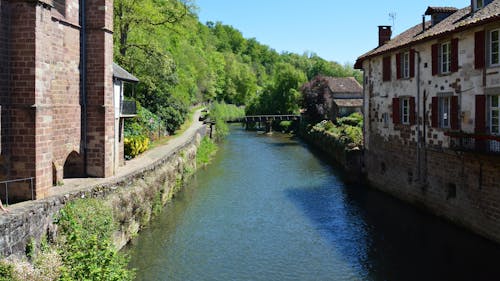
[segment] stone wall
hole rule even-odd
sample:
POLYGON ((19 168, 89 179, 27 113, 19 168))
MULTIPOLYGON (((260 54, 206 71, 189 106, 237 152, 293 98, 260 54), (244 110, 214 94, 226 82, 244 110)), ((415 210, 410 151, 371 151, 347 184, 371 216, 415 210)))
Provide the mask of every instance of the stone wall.
POLYGON ((345 177, 344 179, 348 182, 359 182, 363 180, 362 169, 363 169, 362 165, 363 163, 362 159, 363 155, 361 150, 347 150, 344 144, 339 143, 336 139, 324 132, 317 131, 307 132, 303 129, 300 134, 302 138, 311 145, 323 152, 325 152, 329 159, 340 165, 343 168, 345 177))
POLYGON ((53 222, 53 218, 66 203, 82 198, 101 198, 113 208, 115 218, 119 223, 119 230, 114 235, 116 245, 120 248, 126 244, 151 218, 154 210, 166 203, 180 187, 182 182, 196 169, 196 152, 201 138, 207 130, 203 127, 193 134, 184 144, 171 153, 144 168, 121 177, 107 180, 103 183, 39 200, 23 202, 16 205, 8 216, 0 216, 0 255, 7 257, 11 255, 24 255, 26 246, 32 239, 39 241, 45 235, 50 238, 57 234, 57 230, 53 222))
POLYGON ((500 162, 498 156, 458 152, 445 149, 427 148, 422 150, 420 164, 418 161, 416 143, 405 144, 398 138, 386 138, 372 136, 370 140, 373 149, 365 151, 365 162, 368 181, 374 187, 429 211, 434 214, 451 221, 487 238, 500 243, 500 183, 497 178, 500 167, 500 162))

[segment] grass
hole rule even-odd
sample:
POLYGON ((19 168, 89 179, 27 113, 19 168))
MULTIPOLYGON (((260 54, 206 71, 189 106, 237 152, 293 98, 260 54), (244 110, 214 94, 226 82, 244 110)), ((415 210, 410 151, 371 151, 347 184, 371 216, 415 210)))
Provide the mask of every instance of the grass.
POLYGON ((210 164, 210 162, 217 150, 217 146, 214 141, 207 137, 204 137, 201 142, 196 155, 196 160, 197 166, 210 164))

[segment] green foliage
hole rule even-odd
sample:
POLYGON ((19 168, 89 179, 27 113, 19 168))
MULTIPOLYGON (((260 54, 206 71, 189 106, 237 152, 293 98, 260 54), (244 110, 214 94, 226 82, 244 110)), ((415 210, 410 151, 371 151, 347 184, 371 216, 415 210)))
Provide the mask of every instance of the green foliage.
POLYGON ((220 142, 229 134, 229 128, 225 121, 234 120, 245 116, 245 112, 243 108, 236 106, 232 104, 227 104, 224 102, 215 102, 211 105, 209 113, 210 119, 215 121, 215 139, 220 142))
POLYGON ((132 136, 124 138, 124 150, 125 158, 130 159, 131 159, 142 153, 148 149, 149 145, 149 140, 150 139, 145 136, 140 135, 138 136, 132 136))
POLYGON ((337 126, 330 120, 325 120, 313 126, 310 132, 323 132, 328 134, 337 140, 339 144, 343 145, 347 149, 355 149, 361 147, 363 144, 363 131, 362 127, 363 122, 362 115, 358 113, 354 113, 349 116, 337 119, 337 126))
POLYGON ((209 164, 211 160, 213 155, 215 154, 217 150, 217 146, 214 141, 207 137, 204 137, 201 142, 199 147, 198 148, 196 156, 196 161, 197 165, 204 165, 209 164))
MULTIPOLYGON (((191 0, 176 0, 168 1, 146 0, 141 1, 139 6, 135 0, 114 0, 114 60, 141 80, 132 92, 132 87, 126 87, 126 95, 131 96, 156 116, 161 127, 172 134, 184 121, 187 108, 191 103, 221 101, 238 105, 245 105, 250 113, 296 113, 299 109, 299 89, 302 83, 318 75, 341 76, 355 76, 360 82, 361 72, 353 69, 351 65, 342 65, 324 60, 315 54, 307 53, 301 55, 289 53, 280 54, 271 48, 260 43, 254 38, 246 39, 239 30, 219 22, 200 23, 196 14, 196 8, 191 0)), ((141 127, 147 126, 146 122, 140 121, 126 127, 127 132, 137 135, 149 135, 154 129, 148 128, 141 131, 141 127)))
POLYGON ((15 278, 14 267, 11 263, 8 263, 3 260, 0 260, 0 281, 16 281, 19 279, 15 278))
POLYGON ((116 226, 113 220, 111 208, 107 206, 101 201, 93 199, 83 199, 68 204, 61 210, 56 222, 59 227, 60 235, 58 239, 59 250, 63 263, 60 280, 128 280, 132 280, 134 276, 133 272, 127 269, 128 260, 121 254, 116 251, 111 241, 112 234, 116 226))

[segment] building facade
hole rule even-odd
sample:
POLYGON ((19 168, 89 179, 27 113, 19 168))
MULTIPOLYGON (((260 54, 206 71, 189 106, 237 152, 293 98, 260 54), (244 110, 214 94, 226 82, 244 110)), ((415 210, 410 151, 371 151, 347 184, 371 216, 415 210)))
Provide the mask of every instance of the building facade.
POLYGON ((379 26, 379 46, 358 58, 355 67, 364 71, 365 163, 367 178, 376 187, 404 200, 427 209, 493 240, 500 242, 500 23, 500 0, 471 0, 471 6, 461 9, 446 7, 430 7, 424 12, 430 18, 391 39, 391 29, 387 26, 379 26))
POLYGON ((112 176, 114 167, 114 138, 113 71, 112 61, 113 55, 112 23, 113 7, 112 0, 24 0, 12 1, 0 0, 0 82, 1 128, 0 181, 33 178, 33 190, 24 182, 9 184, 8 195, 11 201, 45 197, 52 186, 61 183, 63 177, 85 176, 100 177, 112 176))

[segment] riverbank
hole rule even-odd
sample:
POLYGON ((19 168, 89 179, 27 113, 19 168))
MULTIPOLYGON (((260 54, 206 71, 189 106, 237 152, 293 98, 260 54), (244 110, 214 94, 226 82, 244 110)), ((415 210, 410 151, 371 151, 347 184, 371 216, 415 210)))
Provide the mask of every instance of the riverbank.
POLYGON ((65 179, 63 185, 52 188, 50 196, 41 200, 27 201, 9 206, 10 212, 0 216, 0 254, 4 257, 25 255, 27 245, 35 241, 38 245, 42 237, 52 238, 58 233, 53 221, 54 216, 66 203, 82 198, 99 198, 103 199, 112 206, 115 218, 119 223, 119 229, 114 235, 114 242, 117 248, 122 247, 150 220, 155 200, 160 193, 161 204, 164 204, 184 179, 190 175, 196 167, 196 151, 201 139, 205 134, 206 128, 199 120, 200 110, 194 114, 191 126, 181 135, 171 140, 165 145, 154 148, 131 160, 118 170, 115 176, 108 178, 93 178, 65 179))

